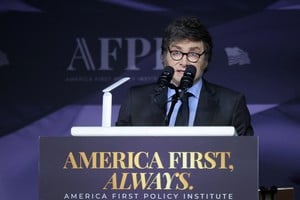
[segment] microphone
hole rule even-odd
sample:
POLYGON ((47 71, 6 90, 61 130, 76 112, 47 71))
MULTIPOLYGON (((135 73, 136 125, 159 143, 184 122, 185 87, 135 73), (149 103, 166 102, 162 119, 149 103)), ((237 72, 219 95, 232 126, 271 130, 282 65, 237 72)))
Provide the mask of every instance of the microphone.
POLYGON ((179 87, 179 89, 181 89, 184 94, 188 89, 188 88, 192 87, 194 79, 196 72, 196 67, 192 65, 187 65, 183 76, 181 79, 179 87))
POLYGON ((165 68, 164 66, 164 71, 163 71, 158 79, 157 83, 159 87, 158 89, 161 89, 169 86, 169 85, 174 73, 174 69, 170 66, 166 66, 165 68))

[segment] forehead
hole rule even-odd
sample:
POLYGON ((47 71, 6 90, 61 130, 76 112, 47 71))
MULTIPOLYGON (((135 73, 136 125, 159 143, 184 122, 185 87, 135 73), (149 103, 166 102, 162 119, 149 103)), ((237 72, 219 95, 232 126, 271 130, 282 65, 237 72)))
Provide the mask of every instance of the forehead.
POLYGON ((178 41, 175 41, 170 44, 170 48, 175 48, 181 50, 186 50, 186 51, 198 49, 200 50, 204 50, 204 43, 201 41, 182 40, 178 41))

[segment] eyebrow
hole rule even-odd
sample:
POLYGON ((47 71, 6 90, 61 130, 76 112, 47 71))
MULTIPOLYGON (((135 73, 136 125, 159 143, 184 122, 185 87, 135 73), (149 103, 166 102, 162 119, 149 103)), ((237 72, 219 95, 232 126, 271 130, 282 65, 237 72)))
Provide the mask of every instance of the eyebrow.
MULTIPOLYGON (((192 47, 188 50, 191 51, 197 50, 201 51, 200 47, 192 47)), ((179 46, 175 45, 171 45, 170 48, 176 48, 180 50, 181 50, 183 49, 179 46)))

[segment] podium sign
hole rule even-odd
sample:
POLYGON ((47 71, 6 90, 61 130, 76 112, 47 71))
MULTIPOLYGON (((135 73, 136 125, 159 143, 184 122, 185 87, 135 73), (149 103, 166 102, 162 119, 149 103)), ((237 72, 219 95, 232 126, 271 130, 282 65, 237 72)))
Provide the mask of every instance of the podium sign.
POLYGON ((126 200, 151 200, 155 199, 164 200, 176 199, 185 200, 214 200, 219 199, 258 200, 258 152, 257 137, 199 137, 195 136, 179 137, 172 136, 168 137, 139 136, 127 137, 111 137, 40 137, 40 200, 89 199, 126 200))

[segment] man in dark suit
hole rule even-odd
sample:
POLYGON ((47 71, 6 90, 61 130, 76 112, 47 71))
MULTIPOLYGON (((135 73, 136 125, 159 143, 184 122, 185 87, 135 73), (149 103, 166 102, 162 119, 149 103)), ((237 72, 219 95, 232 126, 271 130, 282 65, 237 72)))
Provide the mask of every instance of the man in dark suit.
POLYGON ((177 99, 182 92, 179 86, 186 69, 188 65, 193 65, 196 69, 192 84, 184 93, 189 94, 188 102, 189 110, 186 125, 191 126, 234 126, 238 135, 253 135, 250 116, 244 95, 236 91, 207 82, 202 76, 206 71, 211 58, 212 47, 212 40, 210 34, 200 21, 194 17, 183 17, 177 19, 166 27, 162 42, 162 57, 164 66, 170 66, 174 71, 171 81, 170 87, 166 87, 158 88, 157 83, 150 84, 132 87, 127 96, 120 109, 118 120, 116 126, 177 126, 177 116, 181 116, 181 104, 183 105, 183 99, 179 100, 177 99))

